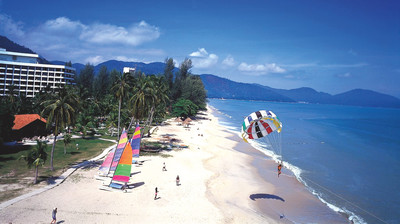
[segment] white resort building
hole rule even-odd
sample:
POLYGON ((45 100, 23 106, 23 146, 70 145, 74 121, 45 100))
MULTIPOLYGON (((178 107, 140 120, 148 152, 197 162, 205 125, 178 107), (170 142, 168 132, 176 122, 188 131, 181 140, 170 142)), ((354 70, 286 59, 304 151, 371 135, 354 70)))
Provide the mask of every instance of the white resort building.
POLYGON ((133 73, 134 74, 136 70, 136 68, 127 67, 123 67, 123 73, 133 73))
POLYGON ((74 84, 75 68, 61 65, 39 64, 39 55, 35 54, 25 53, 11 52, 4 49, 0 48, 0 96, 4 96, 9 95, 9 90, 11 86, 14 86, 14 93, 20 95, 24 95, 27 97, 34 97, 36 93, 48 86, 52 89, 56 89, 67 84, 74 84))

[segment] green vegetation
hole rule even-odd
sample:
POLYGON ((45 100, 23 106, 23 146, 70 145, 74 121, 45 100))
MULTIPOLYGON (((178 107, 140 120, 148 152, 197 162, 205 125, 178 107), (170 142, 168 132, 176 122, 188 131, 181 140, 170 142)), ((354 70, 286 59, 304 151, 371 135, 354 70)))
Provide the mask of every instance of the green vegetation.
MULTIPOLYGON (((61 174, 72 165, 94 157, 98 155, 106 148, 114 144, 114 143, 102 140, 96 139, 72 139, 73 144, 66 147, 67 153, 64 154, 64 144, 56 144, 56 147, 54 151, 54 171, 51 171, 50 166, 50 161, 48 160, 44 161, 42 168, 40 169, 40 173, 37 177, 37 182, 40 183, 44 181, 48 181, 49 178, 58 176, 61 174), (76 150, 75 144, 79 144, 79 150, 76 150)), ((20 146, 3 146, 0 152, 0 165, 1 173, 0 184, 21 184, 21 188, 25 188, 34 182, 32 178, 34 177, 36 171, 29 168, 26 161, 18 159, 22 157, 30 157, 31 150, 35 150, 36 146, 18 145, 20 146)), ((0 192, 0 201, 2 201, 15 197, 20 190, 13 190, 11 191, 4 191, 0 192)), ((48 147, 44 151, 49 154, 52 147, 48 147)))
POLYGON ((45 107, 40 115, 47 118, 47 128, 52 128, 54 137, 53 144, 51 152, 51 157, 50 162, 51 166, 51 170, 54 170, 53 163, 53 158, 56 141, 57 136, 61 133, 63 129, 72 124, 75 120, 76 115, 74 108, 78 105, 79 101, 75 93, 67 87, 62 89, 53 97, 41 103, 46 106, 45 107))
POLYGON ((177 103, 174 104, 173 109, 173 114, 177 115, 177 116, 185 118, 190 116, 194 116, 197 112, 198 110, 198 106, 196 105, 191 101, 187 99, 179 99, 177 103))
POLYGON ((37 145, 30 150, 27 154, 26 156, 21 156, 20 158, 25 160, 27 162, 28 168, 32 168, 30 167, 35 166, 35 175, 34 184, 36 184, 37 183, 38 171, 39 166, 43 166, 47 158, 47 154, 46 151, 47 145, 44 143, 38 140, 37 141, 37 145))
MULTIPOLYGON (((13 139, 12 130, 15 114, 39 114, 47 120, 48 131, 53 134, 54 139, 61 134, 68 137, 58 144, 54 143, 50 151, 50 161, 46 160, 43 166, 42 176, 38 176, 38 182, 42 181, 47 177, 52 176, 77 161, 96 155, 104 143, 92 138, 97 134, 101 134, 103 138, 117 139, 123 128, 130 128, 139 122, 143 128, 142 135, 146 134, 154 122, 162 122, 166 117, 177 116, 184 118, 195 115, 199 110, 205 109, 206 103, 206 92, 199 76, 191 74, 192 63, 190 59, 185 59, 180 65, 178 71, 174 73, 174 63, 172 58, 166 58, 164 74, 153 74, 147 75, 139 71, 131 73, 124 73, 114 70, 110 72, 103 66, 96 75, 93 65, 87 64, 75 78, 76 85, 67 86, 63 88, 43 88, 32 98, 28 98, 23 95, 17 95, 17 85, 9 87, 11 94, 0 98, 0 145, 5 141, 19 140, 21 139, 13 139), (83 139, 71 139, 67 133, 83 136, 83 139), (79 151, 71 150, 71 145, 79 144, 79 151)), ((30 147, 18 146, 12 149, 2 146, 0 150, 0 167, 3 173, 10 173, 12 177, 24 176, 31 171, 21 165, 21 161, 14 161, 31 149, 30 147)), ((9 181, 9 178, 1 178, 0 183, 9 181)), ((38 167, 43 159, 33 164, 38 167)), ((71 61, 66 64, 72 65, 71 61)))

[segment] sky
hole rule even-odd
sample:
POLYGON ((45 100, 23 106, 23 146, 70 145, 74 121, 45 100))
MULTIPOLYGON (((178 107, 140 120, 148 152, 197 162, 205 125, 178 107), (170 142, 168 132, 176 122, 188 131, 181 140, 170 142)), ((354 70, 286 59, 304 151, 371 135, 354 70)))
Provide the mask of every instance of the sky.
POLYGON ((275 88, 290 89, 305 87, 332 94, 338 94, 357 88, 373 90, 400 98, 400 1, 394 0, 335 0, 306 0, 302 1, 268 0, 214 0, 138 1, 134 0, 126 1, 117 0, 111 1, 71 0, 67 1, 43 0, 38 1, 0 0, 0 33, 13 41, 31 49, 48 60, 72 61, 72 63, 90 63, 95 65, 111 59, 125 61, 146 62, 162 62, 168 57, 173 58, 177 67, 186 58, 190 58, 193 63, 192 74, 212 74, 238 82, 257 83, 275 88))

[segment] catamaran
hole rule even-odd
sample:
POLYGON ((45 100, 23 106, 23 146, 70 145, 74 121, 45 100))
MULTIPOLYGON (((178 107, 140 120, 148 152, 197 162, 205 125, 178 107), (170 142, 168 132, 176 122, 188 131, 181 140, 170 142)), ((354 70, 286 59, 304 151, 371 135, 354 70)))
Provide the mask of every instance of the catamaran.
MULTIPOLYGON (((106 162, 107 158, 111 156, 109 155, 103 163, 106 167, 108 163, 110 165, 109 172, 114 171, 111 181, 107 183, 103 182, 106 186, 101 186, 100 189, 105 190, 119 189, 127 192, 128 184, 130 178, 131 172, 131 166, 134 161, 132 156, 139 157, 140 147, 140 128, 137 124, 134 134, 132 138, 128 142, 127 132, 123 131, 121 135, 120 141, 118 146, 113 156, 112 162, 106 162), (123 145, 123 150, 119 150, 123 145)), ((105 167, 100 167, 100 170, 105 170, 105 167)), ((109 153, 112 154, 112 152, 109 153)))

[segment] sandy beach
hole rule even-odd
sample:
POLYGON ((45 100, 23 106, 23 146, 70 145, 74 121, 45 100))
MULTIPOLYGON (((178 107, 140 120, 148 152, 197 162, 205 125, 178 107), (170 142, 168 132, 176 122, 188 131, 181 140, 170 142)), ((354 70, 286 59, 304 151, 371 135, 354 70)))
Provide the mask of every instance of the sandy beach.
POLYGON ((190 128, 186 128, 170 119, 167 125, 159 126, 151 138, 160 138, 167 133, 190 147, 163 153, 172 156, 141 156, 138 161, 143 161, 143 165, 133 165, 130 183, 133 188, 127 193, 101 190, 102 181, 95 179, 99 164, 79 169, 57 187, 13 204, 0 211, 0 223, 50 223, 52 208, 58 207, 57 219, 58 223, 348 223, 345 217, 330 209, 313 195, 286 170, 278 179, 275 163, 233 134, 226 131, 212 114, 211 108, 199 117, 202 118, 191 122, 190 128), (175 179, 178 174, 180 178, 180 186, 176 185, 175 179), (154 199, 156 186, 159 192, 157 201, 154 199), (167 171, 162 170, 165 162, 167 171))

